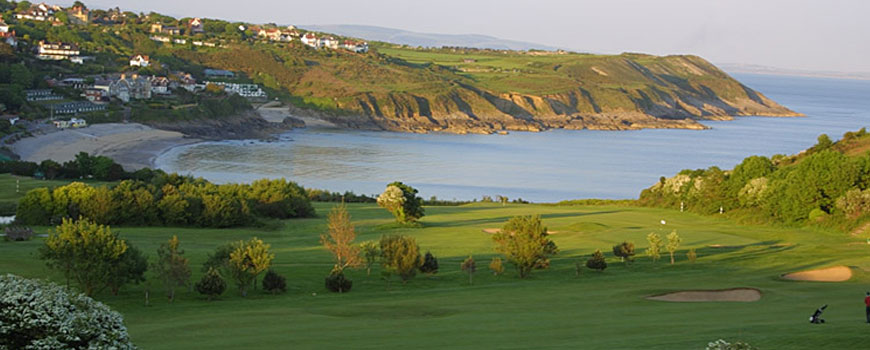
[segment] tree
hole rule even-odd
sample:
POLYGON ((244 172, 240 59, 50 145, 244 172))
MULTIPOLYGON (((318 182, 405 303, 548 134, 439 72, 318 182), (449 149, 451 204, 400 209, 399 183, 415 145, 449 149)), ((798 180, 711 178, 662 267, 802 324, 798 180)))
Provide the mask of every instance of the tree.
POLYGON ((373 241, 366 241, 361 244, 360 247, 367 273, 367 276, 369 276, 371 271, 371 267, 373 266, 377 259, 380 254, 380 250, 377 242, 373 241))
POLYGON ((660 258, 662 247, 663 249, 663 243, 661 237, 655 233, 651 233, 647 235, 648 248, 646 250, 646 255, 652 258, 653 262, 655 262, 660 258))
POLYGON ((461 265, 461 270, 467 273, 469 277, 469 284, 473 284, 473 275, 476 271, 476 265, 475 261, 472 256, 470 256, 466 259, 465 259, 461 265))
POLYGON ((53 283, 26 279, 9 274, 0 276, 0 304, 3 308, 0 317, 0 349, 103 349, 132 350, 137 348, 131 342, 121 314, 110 309, 103 304, 81 294, 72 292, 53 283))
POLYGON ((226 290, 226 283, 218 269, 212 268, 203 276, 200 281, 195 284, 195 290, 199 293, 207 296, 208 300, 212 300, 221 295, 226 290))
POLYGON ((626 261, 630 262, 635 254, 635 248, 634 243, 625 241, 621 243, 613 246, 613 252, 615 256, 620 257, 622 262, 626 262, 626 261))
POLYGON ((39 168, 43 173, 46 179, 51 180, 56 179, 60 174, 62 170, 62 166, 58 162, 48 159, 40 162, 39 168))
POLYGON ((602 271, 607 268, 606 260, 603 254, 600 249, 596 249, 596 251, 592 254, 591 258, 586 261, 586 267, 595 270, 602 271))
POLYGON ((350 216, 344 204, 333 207, 328 216, 328 233, 320 235, 320 243, 333 255, 334 261, 334 269, 341 271, 349 267, 356 267, 362 264, 360 253, 360 248, 352 243, 356 237, 355 229, 351 221, 350 216))
POLYGON ((381 261, 384 268, 394 272, 401 278, 404 283, 414 277, 418 268, 422 265, 422 260, 419 252, 419 248, 414 238, 408 236, 396 235, 383 236, 380 241, 381 261))
POLYGON ((239 289, 240 293, 243 297, 247 295, 247 289, 252 283, 255 284, 258 275, 269 268, 275 255, 270 252, 270 245, 255 237, 246 242, 242 240, 238 242, 234 251, 230 254, 229 267, 231 274, 239 289))
POLYGON ((528 276, 533 268, 545 268, 549 266, 549 257, 557 253, 558 249, 553 241, 549 239, 546 228, 542 224, 540 216, 518 216, 509 220, 497 234, 492 236, 497 245, 495 250, 504 255, 506 259, 516 267, 520 278, 524 278, 528 276))
POLYGON ((109 281, 113 271, 113 266, 119 262, 120 258, 128 249, 126 242, 120 239, 106 226, 98 225, 87 219, 78 220, 64 219, 61 225, 45 240, 45 244, 41 250, 41 258, 47 262, 49 267, 61 270, 68 281, 72 279, 80 286, 86 295, 91 296, 103 289, 109 281))
POLYGON ((492 271, 493 275, 497 276, 501 275, 504 271, 504 268, 502 259, 498 257, 494 257, 491 261, 489 265, 489 269, 492 271))
POLYGON ((227 243, 216 248, 214 253, 208 255, 206 260, 203 264, 202 271, 205 272, 209 271, 211 269, 221 270, 227 268, 229 263, 231 253, 236 249, 235 243, 227 243))
POLYGON ((695 263, 695 262, 697 258, 697 254, 694 248, 691 248, 687 253, 687 258, 691 263, 695 263))
POLYGON ((346 278, 342 271, 335 269, 325 278, 325 287, 329 290, 333 292, 342 293, 351 291, 352 285, 352 281, 346 278))
POLYGON ((428 273, 433 274, 437 273, 438 267, 438 261, 436 257, 427 251, 428 252, 424 255, 424 259, 422 264, 420 267, 420 271, 424 273, 428 273))
POLYGON ((20 199, 16 211, 16 221, 28 225, 45 225, 50 223, 54 210, 54 203, 51 191, 47 188, 42 187, 30 190, 20 199))
POLYGON ((676 230, 673 230, 667 237, 668 242, 667 243, 667 249, 670 255, 671 260, 671 264, 674 264, 674 253, 678 250, 682 240, 678 234, 676 230))
POLYGON ((117 295, 121 287, 126 284, 131 283, 138 284, 145 281, 145 273, 148 267, 147 257, 143 255, 141 251, 125 241, 128 248, 119 258, 118 262, 113 265, 107 281, 108 286, 113 295, 117 295))
POLYGON ((167 290, 167 295, 170 302, 173 302, 175 297, 175 287, 188 286, 188 281, 191 275, 191 271, 188 263, 188 259, 183 256, 184 251, 179 249, 180 242, 175 234, 168 242, 161 244, 158 250, 158 259, 153 268, 162 279, 167 290))
POLYGON ((390 211, 396 218, 397 222, 402 223, 406 223, 413 222, 424 216, 424 210, 422 206, 422 198, 417 196, 418 191, 412 187, 399 182, 394 182, 389 184, 383 193, 378 197, 377 201, 378 205, 390 211))
POLYGON ((286 278, 273 270, 269 269, 266 273, 262 281, 263 289, 268 292, 275 294, 282 293, 286 291, 286 278))

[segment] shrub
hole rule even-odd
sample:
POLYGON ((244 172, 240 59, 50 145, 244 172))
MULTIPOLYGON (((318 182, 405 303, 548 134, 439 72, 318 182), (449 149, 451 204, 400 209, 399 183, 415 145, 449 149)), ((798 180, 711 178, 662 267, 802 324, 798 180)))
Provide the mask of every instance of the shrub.
POLYGON ((553 241, 549 239, 546 228, 542 224, 540 216, 518 216, 510 219, 503 227, 499 233, 493 235, 493 239, 497 245, 495 250, 504 255, 508 261, 517 267, 520 279, 528 276, 533 268, 547 268, 549 264, 549 257, 556 254, 558 249, 553 241))
POLYGON ((693 248, 687 252, 687 257, 690 262, 690 263, 694 263, 696 261, 697 257, 696 250, 693 248))
POLYGON ((491 261, 489 265, 490 270, 492 271, 493 275, 497 276, 501 275, 504 271, 504 268, 502 259, 498 257, 494 257, 491 261))
POLYGON ((222 294, 225 290, 227 286, 226 282, 223 278, 218 270, 212 267, 201 279, 200 281, 195 284, 195 290, 199 293, 207 296, 208 300, 212 300, 222 294))
POLYGON ((31 239, 33 235, 33 232, 31 228, 22 226, 9 226, 4 229, 5 235, 6 240, 13 241, 26 241, 31 239))
POLYGON ((420 271, 424 273, 428 273, 432 274, 437 273, 438 269, 438 263, 437 258, 433 256, 429 251, 425 254, 423 263, 420 267, 420 271))
POLYGON ((634 243, 625 241, 621 243, 613 246, 613 252, 615 256, 620 257, 621 261, 625 262, 628 261, 630 262, 635 254, 635 248, 634 243))
POLYGON ((404 284, 415 276, 416 272, 422 263, 422 261, 416 241, 413 237, 397 235, 383 236, 380 241, 381 259, 383 265, 385 269, 389 269, 399 275, 404 284))
POLYGON ((273 270, 269 269, 265 275, 262 281, 262 285, 264 290, 273 294, 282 293, 286 291, 286 278, 282 276, 273 270))
POLYGON ((586 267, 595 270, 602 271, 607 268, 607 264, 604 256, 602 252, 598 249, 593 253, 591 258, 586 261, 586 267))
POLYGON ((0 349, 136 349, 130 340, 121 315, 102 304, 81 294, 70 294, 66 288, 51 283, 25 279, 14 275, 0 276, 0 303, 3 307, 0 316, 0 349))
POLYGON ((326 277, 325 281, 325 285, 328 290, 334 292, 340 293, 349 292, 352 286, 352 281, 346 278, 342 271, 337 270, 333 270, 330 275, 326 277))

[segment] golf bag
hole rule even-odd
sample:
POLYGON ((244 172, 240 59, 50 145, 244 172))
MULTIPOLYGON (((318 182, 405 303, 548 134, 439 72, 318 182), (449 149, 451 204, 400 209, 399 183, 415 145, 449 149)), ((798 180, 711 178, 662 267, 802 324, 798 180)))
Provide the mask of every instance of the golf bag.
POLYGON ((825 304, 816 310, 810 318, 810 323, 814 324, 818 324, 825 323, 824 319, 820 317, 823 312, 827 307, 827 305, 825 304))

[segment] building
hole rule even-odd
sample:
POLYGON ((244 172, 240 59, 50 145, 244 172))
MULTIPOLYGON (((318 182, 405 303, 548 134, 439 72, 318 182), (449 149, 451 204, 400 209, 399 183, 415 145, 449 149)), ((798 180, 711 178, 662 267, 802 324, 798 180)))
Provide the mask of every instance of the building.
POLYGON ((61 11, 61 7, 54 5, 48 5, 44 3, 36 5, 32 5, 28 10, 16 14, 16 18, 20 19, 36 21, 55 21, 54 13, 61 11))
POLYGON ((95 60, 95 56, 71 56, 69 59, 71 62, 79 64, 84 64, 85 61, 95 60))
POLYGON ((338 40, 333 37, 329 36, 321 38, 317 41, 317 47, 320 48, 324 48, 337 49, 339 48, 339 44, 338 40))
POLYGON ((318 39, 316 35, 312 33, 307 33, 303 36, 302 36, 300 40, 306 45, 315 48, 319 47, 318 46, 318 39))
POLYGON ((0 33, 8 33, 10 32, 10 28, 7 23, 5 23, 1 17, 0 19, 0 33))
POLYGON ((149 56, 145 55, 135 55, 130 58, 129 65, 131 66, 144 67, 148 67, 150 64, 150 60, 149 56))
POLYGON ((153 76, 149 78, 151 89, 152 94, 166 95, 171 94, 170 87, 170 80, 165 77, 161 77, 153 76))
MULTIPOLYGON (((54 125, 59 129, 72 128, 80 128, 87 127, 87 122, 83 119, 76 118, 72 118, 69 120, 58 120, 54 121, 54 125)), ((101 107, 101 109, 96 110, 104 110, 106 106, 94 105, 96 107, 101 107)), ((85 104, 91 104, 88 102, 79 102, 85 104)))
POLYGON ((197 89, 197 82, 195 78, 191 74, 182 72, 178 72, 174 74, 178 80, 178 87, 182 88, 188 91, 193 92, 197 89))
POLYGON ((10 27, 0 17, 0 41, 6 42, 9 45, 14 47, 17 46, 17 41, 16 34, 14 30, 10 30, 10 27))
POLYGON ((169 37, 159 36, 151 36, 150 39, 154 41, 162 42, 167 43, 171 42, 171 40, 169 37))
POLYGON ((152 33, 156 33, 172 35, 181 35, 182 33, 181 29, 175 26, 168 26, 161 23, 155 23, 151 24, 150 31, 152 33))
POLYGON ((203 33, 204 33, 204 24, 202 19, 198 18, 194 18, 189 21, 188 26, 189 31, 188 32, 192 35, 203 33))
POLYGON ((64 97, 54 93, 52 89, 31 89, 29 90, 24 90, 25 94, 26 100, 30 102, 37 101, 41 101, 60 100, 64 97))
POLYGON ((204 73, 206 77, 215 77, 232 78, 236 76, 233 72, 225 70, 213 69, 204 69, 204 73))
MULTIPOLYGON (((49 106, 52 111, 53 115, 66 114, 72 114, 85 113, 106 110, 106 105, 97 104, 86 101, 79 101, 77 102, 70 102, 55 104, 49 106)), ((86 122, 81 126, 87 126, 86 122)))
POLYGON ((173 38, 173 43, 178 44, 186 44, 186 39, 179 38, 175 38, 174 40, 173 38))
POLYGON ((368 44, 365 42, 359 42, 348 40, 342 42, 341 48, 346 50, 358 53, 364 53, 368 51, 368 44))
POLYGON ((132 99, 150 99, 152 94, 150 80, 135 74, 130 75, 122 74, 120 78, 110 83, 108 91, 110 97, 114 97, 124 102, 128 102, 132 99))
POLYGON ((258 36, 267 38, 268 40, 273 41, 280 41, 281 39, 282 33, 280 29, 274 28, 271 28, 267 29, 260 29, 258 32, 258 36))
POLYGON ((74 24, 79 24, 79 25, 91 23, 90 11, 86 7, 82 6, 76 6, 68 10, 68 17, 70 21, 74 24))
POLYGON ((227 93, 232 94, 236 94, 248 98, 266 98, 267 94, 256 84, 227 83, 222 82, 218 82, 206 81, 204 85, 213 85, 222 86, 227 93))
POLYGON ((78 48, 75 44, 71 44, 59 42, 49 42, 41 41, 38 43, 37 54, 37 58, 41 60, 61 60, 70 59, 70 57, 79 56, 80 52, 78 48))
POLYGON ((93 103, 101 104, 108 103, 109 99, 107 95, 108 92, 101 89, 95 88, 86 88, 82 96, 89 101, 93 103))

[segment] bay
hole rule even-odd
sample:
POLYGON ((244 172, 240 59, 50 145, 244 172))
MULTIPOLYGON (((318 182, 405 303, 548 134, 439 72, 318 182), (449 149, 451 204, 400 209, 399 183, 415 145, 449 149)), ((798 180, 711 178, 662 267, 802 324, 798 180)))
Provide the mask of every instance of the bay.
POLYGON ((154 163, 159 169, 202 177, 218 183, 248 182, 261 178, 286 178, 307 187, 343 192, 349 190, 359 194, 378 194, 391 181, 403 181, 418 189, 421 196, 464 200, 499 195, 539 202, 586 198, 620 199, 637 198, 641 190, 653 184, 662 176, 671 176, 683 169, 712 167, 731 168, 749 155, 792 154, 812 146, 819 135, 824 132, 836 141, 844 133, 870 125, 870 81, 742 74, 733 74, 739 81, 778 102, 808 116, 797 118, 739 117, 732 121, 705 121, 710 130, 648 130, 626 131, 556 130, 538 133, 513 132, 508 135, 415 134, 316 128, 297 129, 284 134, 275 143, 248 140, 207 142, 177 147, 158 157, 154 163))

